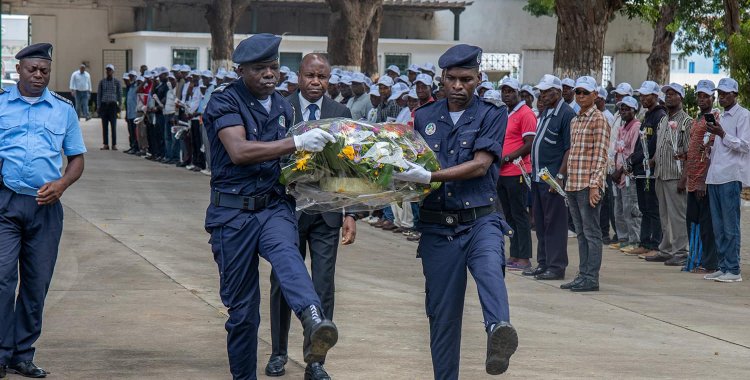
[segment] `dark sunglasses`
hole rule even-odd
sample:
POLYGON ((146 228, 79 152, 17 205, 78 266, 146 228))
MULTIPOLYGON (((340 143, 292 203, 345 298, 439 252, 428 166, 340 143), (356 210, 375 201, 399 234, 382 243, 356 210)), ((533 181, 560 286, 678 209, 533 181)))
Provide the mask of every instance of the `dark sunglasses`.
POLYGON ((589 91, 584 90, 580 89, 576 89, 575 92, 576 95, 583 95, 587 96, 591 94, 591 92, 589 91))

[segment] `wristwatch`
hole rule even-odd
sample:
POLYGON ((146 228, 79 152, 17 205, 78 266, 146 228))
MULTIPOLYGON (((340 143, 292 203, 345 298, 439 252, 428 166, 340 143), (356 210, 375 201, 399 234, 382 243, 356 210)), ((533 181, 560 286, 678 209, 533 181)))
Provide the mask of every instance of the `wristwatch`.
POLYGON ((563 180, 565 180, 565 176, 563 174, 559 173, 556 176, 557 179, 565 181, 563 180))
POLYGON ((509 156, 505 156, 504 158, 503 156, 503 161, 506 163, 510 161, 510 157, 509 156))

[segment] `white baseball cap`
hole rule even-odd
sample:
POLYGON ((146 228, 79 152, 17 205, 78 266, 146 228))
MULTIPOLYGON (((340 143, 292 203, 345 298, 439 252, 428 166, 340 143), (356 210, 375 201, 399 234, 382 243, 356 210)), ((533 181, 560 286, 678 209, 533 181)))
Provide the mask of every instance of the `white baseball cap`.
POLYGON ((173 64, 171 70, 172 71, 180 71, 182 66, 178 64, 173 64))
POLYGON ((418 74, 415 80, 415 84, 417 83, 421 83, 428 86, 432 86, 433 82, 433 78, 430 75, 426 74, 418 74))
POLYGON ((167 74, 171 71, 166 67, 162 66, 157 69, 159 74, 167 74))
POLYGON ((378 85, 374 84, 375 85, 370 86, 369 95, 376 96, 380 96, 378 85))
POLYGON ((416 92, 416 88, 411 88, 408 94, 408 97, 414 99, 418 99, 418 96, 416 92))
POLYGON ((494 90, 495 88, 493 83, 488 81, 483 81, 485 82, 481 82, 477 88, 477 90, 481 88, 484 88, 488 90, 494 90))
POLYGON ((289 83, 294 84, 298 84, 298 77, 295 73, 291 72, 290 72, 286 81, 289 83))
POLYGON ((637 111, 639 107, 637 100, 633 97, 628 95, 623 98, 622 101, 618 102, 616 106, 618 108, 623 104, 637 111))
POLYGON ((331 70, 331 74, 334 75, 340 76, 341 70, 340 68, 334 68, 331 70))
POLYGON ((329 84, 337 85, 340 81, 340 77, 337 75, 331 75, 331 76, 329 79, 329 84))
POLYGON ((501 94, 499 91, 495 90, 489 90, 484 93, 483 98, 484 99, 496 100, 501 101, 501 94))
POLYGON ((577 79, 574 86, 576 89, 580 88, 590 92, 593 92, 597 90, 597 85, 596 81, 593 77, 589 76, 582 76, 577 79))
POLYGON ((213 73, 209 70, 203 70, 200 75, 204 77, 213 78, 213 73))
POLYGON ((288 91, 288 85, 286 81, 279 85, 281 86, 276 87, 276 91, 288 91))
POLYGON ((638 89, 634 92, 639 95, 648 95, 653 94, 657 95, 661 92, 661 88, 660 87, 656 82, 652 81, 644 81, 639 89, 638 89))
POLYGON ((394 100, 398 99, 404 94, 409 92, 409 89, 405 84, 401 83, 397 83, 392 86, 392 91, 391 95, 388 100, 394 100))
POLYGON ((106 67, 106 69, 110 69, 114 71, 115 70, 115 66, 111 64, 107 64, 106 67))
POLYGON ((435 66, 434 64, 430 62, 427 62, 419 68, 422 70, 424 70, 433 73, 433 74, 436 73, 435 66))
POLYGON ((488 76, 486 72, 483 71, 480 73, 481 77, 481 81, 484 82, 489 80, 488 76))
POLYGON ((129 79, 129 73, 125 72, 127 73, 123 73, 122 78, 125 79, 129 79))
POLYGON ((676 92, 683 98, 685 97, 685 93, 684 88, 683 86, 677 83, 671 83, 667 85, 666 85, 661 88, 661 91, 666 94, 667 89, 671 89, 676 92))
POLYGON ((534 87, 540 90, 540 91, 544 91, 553 88, 560 90, 562 90, 562 85, 561 80, 557 77, 553 75, 549 74, 545 74, 540 80, 539 84, 534 87))
POLYGON ((520 84, 518 80, 510 77, 506 77, 501 80, 501 81, 498 87, 500 89, 505 86, 509 87, 516 91, 520 90, 520 84))
POLYGON ((143 82, 145 81, 144 77, 140 76, 137 76, 136 81, 140 81, 143 82))
POLYGON ((357 72, 352 75, 350 81, 352 83, 356 82, 357 83, 366 83, 365 75, 362 73, 357 72))
POLYGON ((176 79, 176 78, 173 73, 170 72, 168 75, 168 78, 176 79))
POLYGON ((153 78, 154 75, 152 71, 149 70, 144 72, 143 76, 145 79, 149 79, 153 78))
POLYGON ((411 84, 408 79, 407 75, 403 75, 403 74, 396 78, 396 81, 406 84, 408 86, 412 85, 411 84))
POLYGON ((400 75, 400 69, 395 65, 391 65, 387 67, 386 71, 392 71, 396 73, 398 75, 400 75))
POLYGON ((561 82, 562 86, 575 87, 576 81, 570 78, 565 78, 561 80, 561 82))
POLYGON ((714 92, 716 87, 714 83, 710 80, 701 80, 697 83, 696 88, 696 93, 701 92, 710 95, 714 95, 714 92))
POLYGON ((383 85, 389 87, 395 86, 392 78, 386 75, 384 75, 380 77, 377 83, 379 85, 383 85))
POLYGON ((180 71, 183 72, 190 72, 191 70, 190 66, 188 65, 181 65, 180 71))
POLYGON ((536 93, 531 85, 523 85, 520 90, 520 92, 527 92, 531 95, 536 99, 537 97, 536 93))
POLYGON ((290 69, 289 67, 285 66, 281 66, 279 69, 280 73, 289 74, 291 70, 290 69))
POLYGON ((598 97, 603 99, 606 101, 608 94, 605 88, 604 88, 600 86, 597 88, 598 96, 598 97))
POLYGON ((237 73, 233 71, 229 71, 226 76, 228 78, 234 79, 238 79, 238 77, 239 77, 237 73))
POLYGON ((738 93, 738 82, 735 80, 731 78, 723 78, 719 81, 718 85, 715 89, 715 90, 723 92, 731 92, 738 93))
POLYGON ((419 66, 415 64, 411 64, 408 68, 407 71, 413 72, 416 73, 420 73, 419 66))
POLYGON ((352 77, 348 75, 343 75, 339 80, 339 84, 342 84, 351 85, 352 81, 352 77))
POLYGON ((134 71, 136 70, 132 70, 128 72, 128 75, 136 76, 137 77, 139 76, 138 72, 134 71))
POLYGON ((629 95, 632 96, 633 94, 633 90, 632 86, 628 83, 624 82, 617 85, 617 87, 611 92, 613 93, 625 96, 629 95))

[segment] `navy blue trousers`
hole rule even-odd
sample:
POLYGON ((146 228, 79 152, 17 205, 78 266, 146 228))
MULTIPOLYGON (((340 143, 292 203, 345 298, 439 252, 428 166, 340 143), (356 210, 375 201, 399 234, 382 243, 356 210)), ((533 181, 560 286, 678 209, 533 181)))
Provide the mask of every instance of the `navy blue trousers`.
POLYGON ((504 280, 503 270, 504 262, 504 243, 500 216, 496 213, 478 219, 470 230, 454 236, 446 236, 423 231, 419 244, 418 251, 421 258, 426 282, 426 310, 430 325, 430 343, 434 375, 434 379, 449 380, 458 379, 460 354, 462 320, 468 269, 476 282, 486 328, 494 323, 510 321, 507 291, 504 280))
POLYGON ((258 264, 260 256, 270 262, 276 275, 287 303, 297 316, 307 306, 312 305, 321 306, 312 282, 298 248, 298 233, 295 215, 290 204, 286 202, 280 202, 265 209, 254 212, 243 212, 224 226, 213 228, 210 241, 214 257, 220 271, 220 294, 223 304, 228 308, 229 318, 225 325, 227 332, 227 348, 231 373, 234 379, 256 379, 257 357, 257 337, 260 320, 260 298, 258 264))
POLYGON ((537 247, 537 258, 538 266, 558 274, 564 275, 569 262, 567 253, 568 227, 569 211, 564 198, 558 194, 549 192, 550 186, 543 182, 532 182, 531 192, 533 201, 532 209, 536 225, 537 247))
POLYGON ((51 280, 58 253, 58 245, 62 234, 63 210, 60 202, 50 205, 38 206, 34 197, 18 194, 0 185, 0 365, 10 365, 33 359, 35 351, 33 345, 41 333, 44 302, 51 280), (15 295, 20 276, 19 294, 15 295))

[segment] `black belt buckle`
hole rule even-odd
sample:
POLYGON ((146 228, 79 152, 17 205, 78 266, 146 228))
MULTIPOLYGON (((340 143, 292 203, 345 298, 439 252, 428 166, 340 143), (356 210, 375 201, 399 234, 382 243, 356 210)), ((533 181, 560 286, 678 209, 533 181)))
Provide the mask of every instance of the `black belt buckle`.
POLYGON ((453 214, 441 213, 444 221, 444 224, 448 226, 456 226, 460 222, 459 218, 460 219, 458 214, 453 214))

